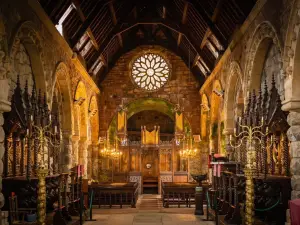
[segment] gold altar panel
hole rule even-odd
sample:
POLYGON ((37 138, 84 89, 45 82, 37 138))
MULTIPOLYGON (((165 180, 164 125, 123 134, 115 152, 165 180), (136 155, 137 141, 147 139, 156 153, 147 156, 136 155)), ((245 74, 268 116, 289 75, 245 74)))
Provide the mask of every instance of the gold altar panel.
POLYGON ((175 114, 176 116, 176 132, 183 132, 183 114, 181 113, 177 113, 175 114))
POLYGON ((127 119, 126 118, 126 113, 123 111, 119 111, 121 112, 118 112, 117 122, 117 126, 118 132, 123 132, 127 129, 126 126, 127 119))

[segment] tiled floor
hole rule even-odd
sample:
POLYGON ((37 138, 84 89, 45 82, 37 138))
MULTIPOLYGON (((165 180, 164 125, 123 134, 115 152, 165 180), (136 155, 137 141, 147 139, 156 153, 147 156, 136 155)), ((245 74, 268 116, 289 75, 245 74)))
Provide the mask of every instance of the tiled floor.
POLYGON ((94 222, 86 222, 85 225, 201 225, 212 225, 215 223, 211 222, 203 221, 204 216, 194 216, 194 208, 162 208, 161 204, 156 203, 147 208, 145 203, 151 199, 150 202, 154 202, 153 198, 160 198, 157 196, 142 196, 138 202, 136 209, 126 208, 120 209, 116 207, 111 209, 99 209, 95 208, 93 211, 93 219, 98 220, 94 222), (157 205, 157 207, 154 206, 157 205))

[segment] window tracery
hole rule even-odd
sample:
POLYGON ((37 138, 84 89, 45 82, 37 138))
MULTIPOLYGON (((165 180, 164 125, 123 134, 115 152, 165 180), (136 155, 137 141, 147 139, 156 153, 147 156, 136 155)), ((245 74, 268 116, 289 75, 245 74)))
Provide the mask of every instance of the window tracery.
POLYGON ((169 66, 163 57, 157 54, 149 53, 143 55, 136 59, 134 63, 133 62, 132 72, 132 76, 133 80, 139 87, 148 91, 153 91, 157 90, 165 85, 169 78, 170 72, 169 66))

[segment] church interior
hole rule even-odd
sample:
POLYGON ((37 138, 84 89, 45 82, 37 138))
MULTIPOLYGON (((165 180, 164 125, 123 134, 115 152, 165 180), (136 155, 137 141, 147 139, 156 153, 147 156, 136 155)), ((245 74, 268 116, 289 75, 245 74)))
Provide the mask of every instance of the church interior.
POLYGON ((50 225, 214 225, 300 225, 300 75, 300 0, 53 0, 0 0, 0 225, 27 224, 50 225))

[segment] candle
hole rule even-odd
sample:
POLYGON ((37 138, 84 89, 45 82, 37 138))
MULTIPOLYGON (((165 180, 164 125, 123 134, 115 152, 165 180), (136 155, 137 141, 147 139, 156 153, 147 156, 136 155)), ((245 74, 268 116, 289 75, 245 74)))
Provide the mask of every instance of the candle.
POLYGON ((54 127, 55 133, 57 133, 57 126, 54 127))
POLYGON ((236 128, 234 128, 234 134, 236 134, 236 128))
POLYGON ((230 137, 230 142, 232 140, 232 136, 231 133, 229 139, 230 137))
POLYGON ((33 121, 33 115, 31 115, 30 118, 31 121, 33 121))
POLYGON ((29 135, 29 129, 26 130, 27 135, 29 135))
POLYGON ((262 123, 264 123, 264 117, 262 117, 261 120, 262 123))
POLYGON ((49 120, 51 121, 51 113, 49 116, 49 120))
POLYGON ((268 127, 266 127, 266 133, 268 133, 268 127))

